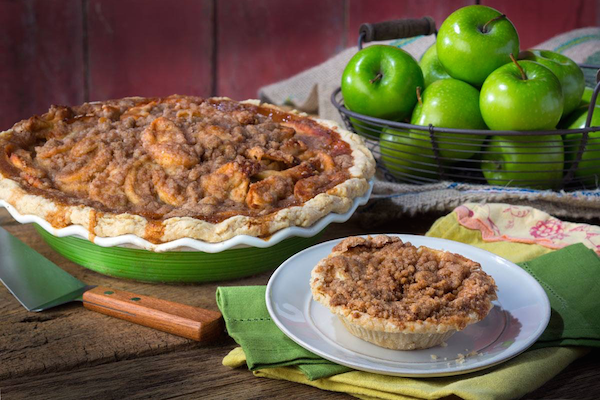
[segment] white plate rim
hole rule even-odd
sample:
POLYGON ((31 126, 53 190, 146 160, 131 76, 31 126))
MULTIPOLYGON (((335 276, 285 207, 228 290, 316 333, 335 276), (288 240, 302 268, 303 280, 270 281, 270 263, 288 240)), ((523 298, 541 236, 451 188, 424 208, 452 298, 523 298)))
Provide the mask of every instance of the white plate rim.
MULTIPOLYGON (((293 226, 279 230, 266 240, 261 238, 247 235, 239 235, 221 242, 212 243, 190 238, 184 238, 160 244, 154 244, 134 234, 129 234, 112 237, 105 237, 95 236, 93 243, 103 247, 127 246, 135 248, 139 248, 156 252, 175 251, 200 251, 208 253, 216 253, 234 248, 252 247, 265 248, 273 246, 290 237, 313 237, 331 223, 341 223, 346 221, 351 217, 358 207, 367 203, 373 188, 374 182, 372 178, 369 182, 369 188, 365 194, 355 198, 349 210, 343 214, 335 213, 328 214, 309 227, 303 227, 293 226)), ((29 214, 24 215, 18 212, 15 207, 0 198, 0 207, 4 207, 14 219, 23 224, 30 223, 35 223, 54 236, 59 237, 65 237, 72 236, 89 241, 90 232, 84 227, 80 225, 72 225, 62 228, 54 228, 49 222, 38 216, 29 214)))
MULTIPOLYGON (((300 338, 296 337, 278 317, 271 300, 271 294, 276 281, 289 263, 320 246, 325 246, 340 242, 343 238, 334 239, 314 245, 294 255, 284 262, 272 275, 267 284, 265 298, 267 309, 274 323, 287 337, 302 347, 327 360, 358 370, 385 375, 409 377, 439 377, 450 376, 475 372, 501 364, 519 355, 531 347, 542 334, 550 321, 551 311, 550 301, 539 282, 524 270, 514 263, 488 251, 463 243, 447 239, 407 234, 386 233, 387 235, 400 237, 404 241, 410 241, 416 239, 430 241, 441 245, 446 244, 464 246, 488 256, 501 260, 509 266, 511 271, 519 275, 527 282, 523 285, 534 288, 537 296, 542 301, 544 312, 540 317, 540 323, 538 327, 528 338, 492 357, 475 365, 469 366, 458 364, 444 368, 439 368, 432 372, 412 372, 403 368, 396 369, 387 367, 375 368, 366 368, 330 354, 306 343, 300 338)), ((357 235, 365 238, 370 235, 357 235)), ((344 350, 353 353, 349 348, 344 350)), ((309 288, 308 280, 305 287, 309 288)))

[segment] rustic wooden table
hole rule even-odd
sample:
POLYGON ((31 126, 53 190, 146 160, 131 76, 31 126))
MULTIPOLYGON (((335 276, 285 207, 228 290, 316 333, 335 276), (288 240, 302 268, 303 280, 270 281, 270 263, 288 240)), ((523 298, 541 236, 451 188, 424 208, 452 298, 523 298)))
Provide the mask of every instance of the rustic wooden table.
MULTIPOLYGON (((256 378, 246 369, 233 370, 223 366, 220 360, 237 345, 226 335, 216 343, 204 345, 86 310, 78 302, 40 313, 31 313, 25 310, 4 287, 0 284, 0 396, 1 400, 22 399, 141 398, 283 398, 290 399, 319 398, 351 398, 347 395, 325 391, 290 382, 256 378)), ((102 285, 210 309, 216 309, 215 290, 219 285, 249 285, 266 284, 270 273, 228 282, 186 285, 149 284, 106 277, 81 267, 64 259, 43 242, 31 225, 19 225, 4 210, 0 210, 0 225, 42 254, 81 280, 91 284, 102 285)), ((600 352, 596 351, 577 361, 541 388, 525 397, 532 399, 567 399, 598 398, 600 391, 600 352)), ((355 221, 329 226, 322 240, 362 233, 395 232, 423 234, 438 216, 423 216, 396 221, 371 232, 362 229, 355 221)))

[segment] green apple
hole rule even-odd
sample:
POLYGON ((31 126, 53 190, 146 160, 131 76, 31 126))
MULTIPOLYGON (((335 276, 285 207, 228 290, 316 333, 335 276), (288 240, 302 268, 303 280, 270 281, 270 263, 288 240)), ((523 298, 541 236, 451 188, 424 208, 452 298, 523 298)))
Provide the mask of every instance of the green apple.
POLYGON ((580 105, 587 104, 589 104, 594 91, 594 88, 589 87, 585 87, 583 93, 581 97, 580 105))
POLYGON ((594 89, 589 87, 585 87, 579 103, 578 107, 573 110, 568 114, 563 113, 563 115, 557 127, 561 129, 569 129, 569 127, 575 120, 579 118, 584 111, 582 110, 587 110, 593 94, 594 89))
POLYGON ((355 131, 355 132, 363 136, 368 139, 376 140, 380 135, 383 128, 384 127, 373 124, 352 117, 348 117, 355 131))
POLYGON ((345 105, 351 111, 374 117, 391 120, 400 120, 409 116, 417 100, 416 93, 416 87, 424 87, 424 81, 422 72, 417 62, 410 54, 396 47, 385 45, 374 45, 365 48, 353 56, 343 71, 341 87, 345 105))
POLYGON ((493 130, 541 130, 554 129, 561 118, 563 107, 563 98, 561 86, 557 77, 546 67, 536 62, 524 60, 519 62, 515 61, 499 68, 489 75, 482 86, 480 98, 480 107, 483 118, 488 127, 493 130))
POLYGON ((450 75, 446 71, 440 62, 437 56, 437 48, 435 42, 423 55, 419 63, 423 73, 424 77, 424 81, 425 87, 438 80, 450 78, 450 75))
MULTIPOLYGON (((442 128, 469 129, 483 130, 487 128, 479 110, 479 91, 465 82, 450 78, 434 82, 426 88, 421 97, 421 101, 416 105, 411 118, 411 124, 426 126, 431 125, 442 128)), ((485 136, 479 136, 463 134, 436 133, 435 137, 442 157, 455 160, 445 160, 451 162, 472 157, 480 148, 485 136)), ((411 132, 410 137, 415 138, 429 138, 422 133, 411 132)))
POLYGON ((388 171, 395 177, 400 180, 409 181, 415 177, 427 178, 433 180, 438 180, 438 169, 434 155, 428 142, 411 139, 406 132, 401 131, 390 128, 385 128, 380 137, 380 143, 381 160, 388 171))
POLYGON ((472 5, 460 9, 451 14, 442 24, 437 35, 437 53, 439 60, 449 74, 453 77, 479 87, 483 84, 488 75, 501 66, 510 62, 510 54, 518 55, 519 49, 519 36, 512 22, 498 11, 492 8, 480 5, 472 5))
MULTIPOLYGON (((586 185, 596 187, 600 186, 600 132, 590 132, 581 159, 575 172, 575 177, 586 185)), ((575 158, 581 144, 582 133, 566 134, 564 138, 566 168, 570 168, 572 162, 575 158)), ((582 105, 575 110, 567 123, 566 129, 580 129, 584 128, 588 113, 588 105, 582 105)), ((600 106, 595 106, 590 126, 600 126, 600 106)))
MULTIPOLYGON (((563 129, 580 129, 584 128, 587 116, 589 109, 589 102, 585 103, 582 103, 566 118, 562 120, 558 126, 558 128, 563 129)), ((591 125, 589 126, 600 126, 600 111, 598 112, 594 112, 592 116, 591 125)), ((600 105, 595 106, 595 110, 600 109, 600 105)))
POLYGON ((505 186, 530 187, 540 189, 556 188, 560 183, 563 175, 564 155, 562 140, 559 135, 542 135, 540 136, 492 136, 487 143, 486 151, 483 155, 481 167, 484 175, 490 185, 505 186))
POLYGON ((560 81, 563 93, 564 103, 563 115, 566 116, 578 106, 583 94, 585 86, 584 74, 577 64, 569 58, 561 54, 546 50, 541 50, 533 49, 519 53, 519 58, 523 60, 529 60, 537 62, 545 66, 553 72, 560 81))

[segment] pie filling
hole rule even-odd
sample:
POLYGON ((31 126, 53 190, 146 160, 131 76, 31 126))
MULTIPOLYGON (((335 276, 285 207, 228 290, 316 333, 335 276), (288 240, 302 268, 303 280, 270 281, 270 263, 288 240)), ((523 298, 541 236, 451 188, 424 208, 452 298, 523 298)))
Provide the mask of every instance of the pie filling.
POLYGON ((177 95, 164 98, 129 98, 99 103, 88 103, 78 107, 53 106, 48 113, 15 124, 11 133, 0 137, 0 173, 17 182, 28 192, 50 198, 64 205, 87 205, 100 212, 137 214, 152 220, 162 220, 173 217, 191 217, 215 223, 236 215, 264 218, 283 208, 300 205, 350 178, 348 171, 353 164, 351 149, 335 130, 329 129, 311 119, 260 105, 240 103, 227 99, 207 99, 177 95))
POLYGON ((342 306, 351 311, 354 318, 359 318, 362 312, 374 318, 381 318, 401 326, 406 322, 422 321, 450 324, 461 330, 468 324, 472 313, 476 313, 480 321, 489 313, 490 299, 496 299, 494 279, 481 270, 480 264, 453 253, 436 251, 425 247, 418 248, 395 237, 382 235, 371 238, 354 237, 343 240, 332 251, 342 253, 325 258, 314 271, 323 278, 319 291, 328 296, 331 307, 342 306))

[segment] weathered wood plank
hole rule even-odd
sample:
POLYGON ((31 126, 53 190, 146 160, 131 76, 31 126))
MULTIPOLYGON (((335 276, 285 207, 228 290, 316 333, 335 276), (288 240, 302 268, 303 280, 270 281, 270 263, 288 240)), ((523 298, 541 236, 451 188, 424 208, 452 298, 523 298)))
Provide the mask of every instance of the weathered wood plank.
POLYGON ((363 23, 372 23, 403 18, 420 18, 425 16, 429 16, 433 17, 438 28, 447 16, 457 9, 469 5, 474 4, 475 0, 449 0, 441 2, 434 0, 406 0, 401 2, 392 0, 382 0, 375 2, 367 0, 349 0, 349 8, 348 41, 349 45, 354 45, 358 38, 358 28, 363 23))
POLYGON ((211 59, 213 50, 212 29, 212 0, 180 0, 176 2, 133 0, 90 0, 87 12, 88 22, 90 84, 90 100, 103 100, 128 96, 165 96, 173 93, 204 96, 210 95, 212 79, 211 59))
POLYGON ((4 208, 0 208, 0 226, 7 227, 5 226, 12 225, 19 225, 19 223, 11 217, 11 216, 4 208))
POLYGON ((554 378, 538 389, 523 397, 526 399, 593 399, 597 398, 600 391, 600 350, 597 349, 581 359, 577 360, 559 374, 554 378))
MULTIPOLYGON (((230 339, 208 347, 191 347, 182 351, 113 362, 109 364, 81 368, 65 373, 50 373, 39 376, 34 380, 29 377, 20 377, 1 381, 2 393, 9 399, 74 399, 87 398, 91 395, 97 398, 159 398, 163 399, 200 398, 214 399, 231 398, 257 399, 270 398, 302 399, 309 398, 345 399, 351 397, 310 387, 288 382, 257 378, 244 368, 233 370, 221 365, 222 357, 236 345, 230 339)), ((595 351, 582 359, 576 361, 544 386, 525 396, 526 399, 592 399, 599 390, 600 370, 599 351, 595 351)))
POLYGON ((185 351, 116 362, 106 365, 78 369, 67 374, 61 373, 46 374, 35 379, 23 378, 5 380, 1 385, 3 395, 8 399, 77 399, 93 397, 106 399, 143 398, 174 399, 204 398, 209 399, 251 399, 284 398, 292 400, 312 398, 341 399, 350 399, 347 395, 323 391, 307 386, 288 382, 257 378, 244 368, 233 370, 221 364, 221 360, 234 345, 231 340, 219 346, 202 348, 191 348, 185 351))
POLYGON ((536 45, 554 36, 574 29, 598 25, 599 19, 599 5, 597 0, 578 0, 549 2, 542 0, 482 0, 481 4, 495 8, 506 14, 516 27, 519 34, 522 49, 526 49, 536 45))
POLYGON ((0 131, 11 127, 15 122, 46 111, 51 104, 62 104, 71 105, 81 103, 84 98, 83 90, 84 76, 83 69, 82 12, 80 1, 62 0, 45 1, 40 0, 27 1, 0 1, 0 131))
POLYGON ((276 0, 239 1, 231 0, 221 0, 216 3, 217 7, 217 42, 218 46, 217 61, 217 94, 240 100, 248 98, 256 98, 258 89, 262 86, 284 79, 326 60, 344 47, 344 35, 343 2, 336 0, 292 0, 283 2, 276 0))

